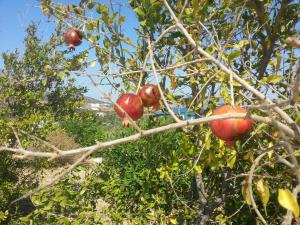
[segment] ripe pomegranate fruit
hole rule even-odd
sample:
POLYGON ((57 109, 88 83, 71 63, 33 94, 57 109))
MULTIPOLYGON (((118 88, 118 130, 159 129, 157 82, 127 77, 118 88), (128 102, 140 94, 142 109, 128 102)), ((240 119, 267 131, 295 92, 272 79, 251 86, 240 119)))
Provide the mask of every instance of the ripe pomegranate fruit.
MULTIPOLYGON (((118 98, 117 103, 131 118, 131 119, 135 121, 142 117, 144 111, 143 108, 143 104, 141 98, 137 95, 129 93, 125 94, 124 94, 118 98)), ((115 112, 122 120, 123 118, 123 124, 126 126, 130 124, 131 124, 125 113, 116 105, 114 107, 115 112)))
POLYGON ((149 84, 147 84, 141 88, 138 94, 141 97, 144 107, 153 107, 153 109, 158 110, 160 106, 159 101, 161 96, 158 88, 157 85, 149 84))
MULTIPOLYGON (((249 119, 236 119, 232 118, 234 119, 228 119, 213 121, 210 124, 211 129, 215 136, 225 141, 225 143, 229 146, 233 146, 235 145, 235 141, 240 139, 243 135, 247 134, 251 129, 253 124, 253 120, 249 119)), ((213 113, 213 115, 219 115, 227 113, 246 113, 247 111, 246 109, 236 106, 225 105, 218 107, 213 113)))
POLYGON ((65 42, 68 44, 69 48, 69 49, 74 50, 76 45, 77 46, 80 45, 82 41, 82 35, 81 31, 73 29, 69 29, 71 30, 67 30, 65 34, 65 42))

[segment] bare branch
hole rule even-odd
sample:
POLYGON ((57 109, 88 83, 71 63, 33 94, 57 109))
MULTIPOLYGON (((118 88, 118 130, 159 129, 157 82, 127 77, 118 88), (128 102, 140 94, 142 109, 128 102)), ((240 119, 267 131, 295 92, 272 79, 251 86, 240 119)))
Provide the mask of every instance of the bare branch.
MULTIPOLYGON (((0 151, 7 151, 11 152, 16 153, 30 157, 41 157, 46 158, 61 157, 73 155, 82 154, 91 150, 98 150, 114 146, 120 144, 127 143, 131 141, 135 141, 143 137, 164 132, 168 130, 186 127, 200 124, 209 123, 213 121, 218 120, 233 118, 244 118, 247 116, 252 119, 258 122, 265 123, 273 125, 273 120, 268 117, 263 117, 255 115, 247 115, 247 113, 228 113, 220 115, 212 116, 185 121, 176 122, 171 124, 143 131, 142 133, 137 133, 133 135, 118 139, 110 141, 100 143, 87 147, 80 148, 63 151, 59 153, 53 152, 42 152, 36 151, 34 152, 17 148, 12 148, 5 146, 0 147, 0 151)), ((290 128, 286 125, 280 122, 276 125, 279 126, 282 132, 284 132, 288 137, 293 138, 297 137, 295 131, 290 128)))
POLYGON ((294 103, 297 102, 298 97, 299 99, 300 87, 300 57, 298 60, 298 66, 296 71, 296 75, 294 76, 296 76, 293 87, 293 94, 292 99, 294 103))
POLYGON ((18 146, 20 149, 24 149, 22 146, 21 142, 17 133, 13 127, 12 129, 14 134, 17 140, 18 146))
POLYGON ((58 153, 59 154, 63 151, 61 150, 55 146, 44 140, 40 138, 30 134, 27 132, 23 130, 19 129, 20 132, 28 136, 33 139, 38 141, 42 143, 46 146, 52 149, 58 153))
POLYGON ((262 223, 266 225, 268 224, 258 209, 258 208, 254 199, 252 185, 253 177, 255 170, 256 167, 258 166, 259 162, 268 152, 274 150, 272 149, 267 151, 266 151, 259 155, 254 161, 249 172, 249 174, 247 183, 249 184, 248 187, 250 197, 252 206, 258 217, 261 221, 262 223))
POLYGON ((67 169, 62 172, 62 173, 55 177, 49 182, 40 186, 34 190, 31 191, 21 197, 14 200, 14 201, 10 203, 13 204, 16 202, 26 198, 42 190, 52 186, 62 179, 63 177, 69 173, 85 160, 85 159, 95 151, 95 149, 94 149, 87 152, 81 157, 73 164, 67 169))
POLYGON ((156 79, 157 85, 162 99, 168 111, 173 118, 176 122, 180 122, 181 121, 175 114, 172 110, 167 102, 166 97, 165 99, 164 94, 159 83, 158 77, 154 63, 153 54, 152 46, 149 37, 148 39, 148 45, 150 57, 153 72, 156 79))

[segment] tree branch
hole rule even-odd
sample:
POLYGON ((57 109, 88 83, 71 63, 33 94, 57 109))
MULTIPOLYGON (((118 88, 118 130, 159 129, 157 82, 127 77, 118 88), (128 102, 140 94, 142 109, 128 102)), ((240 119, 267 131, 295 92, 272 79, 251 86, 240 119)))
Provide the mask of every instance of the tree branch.
MULTIPOLYGON (((176 25, 186 37, 192 46, 196 48, 199 53, 206 58, 210 59, 215 65, 219 67, 219 69, 226 73, 228 75, 232 75, 234 80, 235 80, 239 83, 245 88, 251 92, 255 95, 260 99, 268 102, 269 103, 273 103, 272 101, 259 91, 257 90, 246 81, 239 76, 234 72, 219 61, 209 54, 199 46, 198 47, 195 41, 194 41, 192 37, 184 27, 183 25, 178 19, 171 8, 170 7, 166 0, 163 0, 164 3, 166 7, 169 11, 176 25)), ((274 110, 285 120, 290 124, 294 123, 294 122, 287 113, 286 113, 281 109, 278 107, 274 107, 274 110)))

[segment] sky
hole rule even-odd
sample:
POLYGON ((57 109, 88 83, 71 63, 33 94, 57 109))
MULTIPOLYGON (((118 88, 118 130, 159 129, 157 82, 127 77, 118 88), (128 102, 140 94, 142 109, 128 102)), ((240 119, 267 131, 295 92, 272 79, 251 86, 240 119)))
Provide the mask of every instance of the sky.
MULTIPOLYGON (((33 21, 40 24, 39 31, 41 38, 45 40, 54 29, 54 24, 48 23, 47 18, 42 14, 40 9, 36 0, 0 0, 0 52, 11 51, 17 48, 23 50, 23 41, 26 27, 33 21)), ((4 65, 1 58, 0 62, 0 66, 4 65)))
MULTIPOLYGON (((55 30, 55 25, 53 22, 49 22, 47 17, 43 15, 39 6, 39 0, 0 0, 0 53, 7 51, 12 51, 18 48, 21 53, 24 49, 23 42, 26 27, 32 22, 38 23, 39 27, 38 31, 39 37, 46 42, 50 35, 55 30)), ((136 40, 136 35, 133 28, 138 26, 138 22, 132 9, 128 7, 122 7, 122 11, 121 14, 126 16, 126 20, 123 29, 126 35, 128 35, 132 40, 136 40)), ((76 75, 77 84, 88 87, 88 91, 86 95, 97 99, 101 98, 102 94, 90 82, 88 78, 82 76, 78 78, 76 75)), ((62 3, 64 4, 73 3, 77 4, 80 0, 53 0, 57 3, 62 3)), ((87 43, 84 43, 75 50, 81 51, 88 47, 87 43)), ((101 86, 101 92, 110 92, 109 86, 101 86)), ((126 4, 128 0, 112 0, 115 2, 126 4)), ((109 0, 100 0, 100 2, 108 5, 109 0)), ((89 68, 89 72, 96 72, 96 68, 89 68)), ((0 58, 0 69, 3 65, 2 56, 0 58)), ((115 96, 116 98, 118 93, 115 93, 115 96)), ((298 26, 300 26, 299 22, 298 26)))
MULTIPOLYGON (((38 31, 39 36, 43 41, 47 41, 50 35, 55 29, 55 25, 53 22, 49 22, 47 17, 43 15, 39 6, 39 2, 36 0, 0 0, 0 53, 7 51, 12 51, 18 48, 22 53, 24 49, 23 42, 25 34, 25 30, 28 25, 33 22, 38 23, 39 26, 38 31)), ((122 15, 126 15, 125 28, 125 34, 129 35, 130 38, 135 39, 134 27, 138 27, 138 22, 133 11, 127 7, 122 7, 122 15)), ((99 99, 100 95, 99 91, 93 86, 87 78, 81 77, 77 78, 77 84, 88 87, 88 93, 85 95, 99 99)), ((54 2, 66 4, 71 3, 77 3, 80 1, 70 0, 54 0, 54 2)), ((127 0, 116 0, 115 2, 123 3, 127 3, 127 0)), ((2 56, 0 59, 0 68, 2 68, 3 64, 2 56)), ((108 4, 108 0, 104 0, 100 3, 108 4)), ((80 46, 79 51, 83 50, 84 46, 80 46)), ((105 90, 109 87, 104 87, 104 92, 109 90, 105 90)))

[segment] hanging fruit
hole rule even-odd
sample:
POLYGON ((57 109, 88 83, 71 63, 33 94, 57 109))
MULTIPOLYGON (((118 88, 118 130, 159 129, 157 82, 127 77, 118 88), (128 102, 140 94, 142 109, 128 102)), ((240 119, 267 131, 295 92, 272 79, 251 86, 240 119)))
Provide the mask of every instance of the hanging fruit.
POLYGON ((160 107, 160 103, 159 103, 161 96, 158 88, 157 85, 149 84, 147 84, 141 88, 138 94, 141 97, 144 107, 153 107, 153 109, 158 110, 160 107))
MULTIPOLYGON (((253 120, 251 119, 241 119, 231 118, 233 119, 228 119, 213 121, 210 124, 211 129, 214 135, 221 139, 225 141, 227 145, 232 146, 234 146, 236 141, 240 139, 240 138, 248 133, 251 129, 253 124, 253 120)), ((247 113, 247 110, 241 107, 236 106, 224 105, 222 106, 217 108, 213 113, 213 115, 220 115, 228 113, 247 113)))
MULTIPOLYGON (((142 117, 144 111, 143 109, 143 105, 142 101, 140 97, 134 94, 128 93, 126 93, 119 97, 116 103, 126 112, 131 119, 135 121, 142 117)), ((123 118, 123 124, 126 126, 131 124, 126 114, 116 105, 114 107, 115 112, 122 120, 123 118)))
POLYGON ((67 30, 65 34, 65 41, 68 45, 69 49, 74 50, 76 45, 77 46, 80 45, 82 41, 82 35, 81 31, 74 29, 69 29, 71 30, 67 30))

